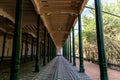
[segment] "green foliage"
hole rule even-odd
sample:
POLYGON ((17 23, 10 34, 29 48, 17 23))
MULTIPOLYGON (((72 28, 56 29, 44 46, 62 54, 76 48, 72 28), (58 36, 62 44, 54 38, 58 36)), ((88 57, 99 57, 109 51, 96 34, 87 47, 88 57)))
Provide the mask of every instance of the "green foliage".
MULTIPOLYGON (((110 15, 105 13, 102 13, 103 20, 103 24, 105 44, 106 49, 107 61, 111 63, 119 64, 120 62, 118 59, 120 59, 120 18, 119 18, 115 16, 110 15), (117 62, 114 62, 115 61, 117 62)), ((90 14, 88 15, 86 15, 82 17, 83 25, 83 38, 84 48, 84 52, 87 56, 85 57, 93 60, 94 57, 94 61, 96 57, 97 59, 96 53, 98 56, 97 51, 98 53, 97 49, 97 45, 96 42, 97 44, 96 33, 96 29, 95 16, 95 12, 94 10, 90 10, 90 14)), ((102 7, 103 11, 109 12, 113 14, 119 15, 120 11, 120 1, 116 2, 118 3, 112 3, 110 4, 106 3, 102 4, 102 7)), ((76 45, 78 48, 78 35, 77 34, 75 39, 76 41, 76 45)))
MULTIPOLYGON (((84 26, 83 35, 83 39, 85 39, 87 41, 85 42, 94 43, 95 40, 96 42, 96 36, 95 32, 96 34, 95 27, 95 21, 93 17, 83 16, 83 28, 84 26)), ((92 13, 91 15, 93 16, 92 13)))

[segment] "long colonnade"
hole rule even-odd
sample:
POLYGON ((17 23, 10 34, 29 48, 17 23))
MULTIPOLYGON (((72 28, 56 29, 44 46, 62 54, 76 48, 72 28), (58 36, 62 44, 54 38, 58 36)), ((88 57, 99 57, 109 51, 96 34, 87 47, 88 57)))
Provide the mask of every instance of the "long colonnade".
MULTIPOLYGON (((108 80, 107 66, 106 57, 105 49, 104 44, 103 28, 102 15, 101 11, 101 7, 100 0, 94 0, 95 4, 95 8, 96 20, 96 30, 97 38, 98 52, 100 71, 100 80, 108 80)), ((76 66, 76 56, 75 47, 74 32, 74 27, 72 30, 72 41, 71 40, 71 34, 70 34, 63 47, 63 55, 66 59, 70 58, 70 63, 73 63, 73 66, 76 66), (69 55, 73 55, 71 56, 69 58, 69 55), (72 52, 70 53, 67 52, 72 52), (70 44, 72 43, 72 45, 70 44), (72 48, 70 47, 72 46, 72 48)), ((78 39, 79 43, 79 63, 80 61, 79 67, 79 71, 80 73, 84 73, 85 71, 84 66, 83 49, 82 37, 82 33, 81 18, 81 14, 79 14, 78 17, 78 35, 79 41, 78 39)))
MULTIPOLYGON (((16 9, 15 18, 14 31, 12 36, 13 36, 12 54, 11 56, 10 80, 18 80, 19 78, 20 63, 21 59, 25 62, 26 62, 29 55, 31 60, 33 60, 35 57, 35 72, 39 72, 40 71, 40 67, 41 65, 45 66, 47 63, 48 62, 53 59, 53 58, 57 56, 57 51, 56 53, 57 48, 50 34, 45 26, 43 25, 44 23, 41 18, 41 16, 40 14, 36 12, 36 32, 36 37, 27 33, 23 33, 22 29, 23 11, 23 1, 25 0, 16 0, 16 9), (41 27, 43 27, 42 31, 44 31, 44 39, 42 42, 41 37, 40 30, 41 32, 41 27), (31 53, 32 54, 28 54, 29 48, 28 49, 29 44, 31 47, 30 51, 31 53), (41 57, 43 60, 42 64, 40 64, 41 57), (24 38, 23 36, 24 34, 24 38), (23 53, 24 51, 24 55, 23 53)), ((103 31, 102 27, 103 27, 102 23, 101 10, 100 0, 95 0, 96 18, 96 28, 98 48, 99 59, 100 71, 101 80, 108 80, 107 72, 107 68, 106 57, 104 45, 103 31)), ((73 63, 73 66, 76 66, 76 60, 75 49, 74 32, 74 28, 72 25, 72 36, 70 35, 64 44, 63 49, 63 55, 66 59, 70 61, 70 63, 73 63), (72 45, 71 44, 72 41, 72 45), (72 40, 71 39, 72 37, 72 40)), ((83 58, 83 52, 82 35, 81 17, 81 14, 78 14, 78 23, 79 41, 79 55, 80 67, 79 71, 80 73, 84 73, 85 72, 83 58)), ((4 57, 6 42, 7 34, 5 33, 3 35, 3 39, 2 50, 1 63, 4 59, 4 57)))

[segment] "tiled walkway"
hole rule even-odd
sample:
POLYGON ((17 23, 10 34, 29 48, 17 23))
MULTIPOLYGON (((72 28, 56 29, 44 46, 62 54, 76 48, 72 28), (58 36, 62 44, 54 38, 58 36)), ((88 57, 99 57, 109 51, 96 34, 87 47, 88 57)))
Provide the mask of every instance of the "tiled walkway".
MULTIPOLYGON (((100 76, 99 67, 97 64, 94 64, 90 62, 86 62, 86 60, 84 63, 85 67, 85 71, 87 75, 88 75, 94 80, 100 80, 100 76)), ((108 72, 109 80, 120 80, 120 72, 115 70, 109 69, 108 68, 108 72)), ((77 60, 77 67, 79 67, 79 60, 77 58, 76 62, 77 60)))
POLYGON ((86 74, 82 73, 80 74, 77 69, 77 68, 72 66, 66 59, 61 56, 56 57, 54 60, 53 60, 41 70, 41 72, 36 75, 32 80, 91 80, 90 77, 89 78, 86 74))

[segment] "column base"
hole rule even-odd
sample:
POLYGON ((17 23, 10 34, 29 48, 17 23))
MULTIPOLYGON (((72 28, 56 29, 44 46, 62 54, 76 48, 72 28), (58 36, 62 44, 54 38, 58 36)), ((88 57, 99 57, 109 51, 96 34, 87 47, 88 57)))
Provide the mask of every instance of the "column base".
POLYGON ((78 72, 83 73, 85 72, 85 69, 84 68, 80 68, 80 71, 78 72))

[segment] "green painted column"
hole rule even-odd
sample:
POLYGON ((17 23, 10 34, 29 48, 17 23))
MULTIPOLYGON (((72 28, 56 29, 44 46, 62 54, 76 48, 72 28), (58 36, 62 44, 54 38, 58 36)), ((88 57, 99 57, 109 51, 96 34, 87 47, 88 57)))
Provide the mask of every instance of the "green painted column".
POLYGON ((57 55, 57 48, 55 46, 55 58, 57 55))
POLYGON ((25 53, 24 58, 24 62, 26 62, 28 54, 28 34, 24 34, 26 35, 25 44, 25 53))
POLYGON ((64 56, 66 59, 66 44, 65 46, 66 42, 64 45, 64 56))
POLYGON ((55 45, 55 58, 57 55, 57 49, 55 45))
POLYGON ((52 60, 53 58, 53 54, 54 56, 53 52, 54 48, 53 45, 53 41, 52 44, 52 60))
POLYGON ((65 46, 66 42, 64 45, 64 49, 63 47, 64 51, 64 56, 66 59, 66 47, 65 46))
POLYGON ((76 57, 75 50, 75 46, 74 33, 74 28, 73 26, 72 33, 72 37, 73 49, 73 66, 76 66, 76 57))
POLYGON ((33 48, 34 44, 34 38, 32 37, 31 49, 31 60, 33 60, 33 53, 34 53, 33 49, 34 47, 33 48))
POLYGON ((54 57, 54 51, 53 40, 52 43, 52 60, 54 57))
POLYGON ((54 57, 54 44, 52 40, 52 60, 54 57))
POLYGON ((43 66, 47 65, 46 64, 46 28, 44 28, 44 48, 43 61, 43 66))
POLYGON ((103 27, 102 16, 101 9, 101 5, 100 0, 95 0, 95 6, 96 20, 96 29, 97 37, 98 51, 99 62, 100 68, 100 80, 108 80, 107 67, 106 55, 105 51, 104 42, 103 27))
POLYGON ((67 40, 67 59, 69 62, 69 37, 67 40))
POLYGON ((70 59, 70 48, 69 37, 68 38, 68 62, 70 59))
POLYGON ((64 44, 63 51, 63 55, 65 58, 65 46, 64 44))
POLYGON ((64 56, 66 59, 66 43, 65 41, 64 48, 64 56))
POLYGON ((21 54, 21 61, 23 58, 23 43, 24 41, 22 39, 22 43, 21 54))
POLYGON ((72 63, 72 59, 71 48, 71 33, 70 35, 69 43, 70 45, 70 63, 72 63))
POLYGON ((83 50, 83 46, 82 42, 83 44, 82 39, 82 32, 81 19, 81 15, 78 15, 78 29, 79 41, 79 63, 80 61, 79 67, 79 71, 80 73, 84 73, 85 72, 84 65, 83 50))
POLYGON ((55 58, 57 55, 57 50, 55 46, 55 58))
POLYGON ((55 53, 54 51, 55 55, 54 57, 56 57, 56 45, 55 47, 55 53))
POLYGON ((69 43, 67 38, 67 59, 69 62, 69 43))
POLYGON ((20 61, 21 48, 22 36, 22 20, 23 6, 23 0, 16 0, 16 9, 15 24, 14 36, 13 43, 13 47, 12 56, 11 65, 10 80, 19 80, 19 75, 20 61))
POLYGON ((50 53, 49 49, 50 47, 49 42, 50 44, 49 40, 50 42, 49 37, 50 39, 49 34, 48 32, 48 44, 47 55, 47 62, 49 62, 49 57, 50 53))
POLYGON ((49 47, 50 45, 49 50, 49 58, 51 61, 51 37, 49 37, 49 47))
POLYGON ((67 51, 66 48, 67 50, 66 45, 67 47, 66 43, 66 41, 64 47, 65 53, 65 57, 67 60, 67 51))
POLYGON ((33 47, 34 51, 33 55, 35 58, 36 54, 36 42, 35 42, 33 47))
POLYGON ((65 46, 63 46, 63 55, 65 58, 65 46))
POLYGON ((52 39, 51 42, 51 61, 53 57, 53 50, 52 43, 52 39))
POLYGON ((6 33, 4 33, 3 38, 3 42, 2 51, 1 62, 3 62, 4 57, 5 49, 6 37, 6 33))
POLYGON ((64 58, 64 45, 62 49, 63 56, 64 58))
POLYGON ((36 51, 36 55, 35 68, 35 72, 39 72, 40 68, 40 32, 41 20, 40 15, 38 15, 37 18, 37 42, 36 51))
POLYGON ((53 43, 53 59, 55 56, 55 48, 53 43))
POLYGON ((52 42, 50 37, 50 60, 52 60, 52 42))

